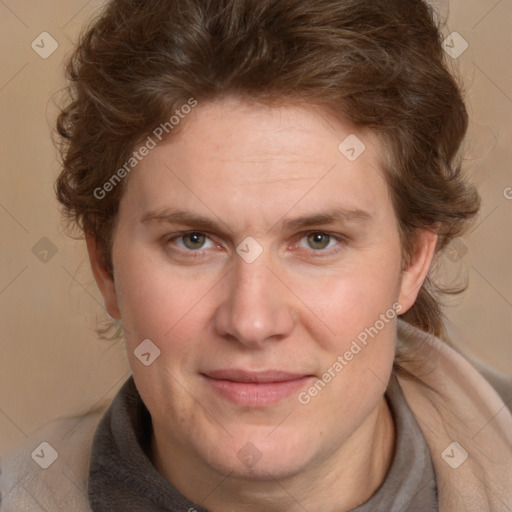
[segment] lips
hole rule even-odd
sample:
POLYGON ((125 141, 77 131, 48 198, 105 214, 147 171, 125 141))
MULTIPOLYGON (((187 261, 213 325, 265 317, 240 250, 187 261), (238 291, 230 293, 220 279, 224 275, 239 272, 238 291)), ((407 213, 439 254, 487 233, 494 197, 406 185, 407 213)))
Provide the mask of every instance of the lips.
POLYGON ((296 380, 308 376, 305 374, 291 373, 280 371, 274 371, 274 370, 259 372, 240 370, 242 369, 225 369, 219 370, 209 371, 206 375, 211 378, 219 380, 225 380, 244 383, 262 383, 283 382, 296 380))
POLYGON ((272 406, 299 392, 314 376, 301 373, 293 373, 274 370, 264 371, 249 371, 238 369, 223 369, 211 371, 203 375, 211 390, 219 396, 239 406, 258 408, 272 406))

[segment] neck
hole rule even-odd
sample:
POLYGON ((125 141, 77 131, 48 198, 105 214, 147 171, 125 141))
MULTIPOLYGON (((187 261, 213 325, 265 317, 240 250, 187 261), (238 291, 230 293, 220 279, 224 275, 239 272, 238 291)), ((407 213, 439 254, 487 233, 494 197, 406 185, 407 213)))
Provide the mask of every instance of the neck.
POLYGON ((271 475, 266 479, 235 478, 217 473, 203 461, 196 459, 178 443, 167 443, 164 433, 154 429, 152 443, 152 458, 155 466, 184 496, 214 512, 257 512, 264 510, 271 512, 286 510, 290 512, 302 512, 306 510, 321 510, 327 512, 342 512, 351 510, 368 500, 382 484, 390 467, 395 449, 395 429, 393 419, 385 398, 367 418, 357 431, 345 441, 341 447, 328 457, 311 464, 300 472, 289 477, 276 480, 271 475))

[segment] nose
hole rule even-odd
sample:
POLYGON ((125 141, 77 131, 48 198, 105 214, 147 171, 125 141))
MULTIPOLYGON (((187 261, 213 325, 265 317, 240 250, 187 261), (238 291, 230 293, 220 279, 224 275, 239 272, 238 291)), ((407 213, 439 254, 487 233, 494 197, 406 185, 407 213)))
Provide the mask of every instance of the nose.
POLYGON ((234 270, 228 274, 223 282, 224 292, 224 299, 215 311, 214 326, 218 335, 234 340, 248 347, 257 348, 270 340, 276 341, 286 338, 293 331, 294 319, 292 304, 292 295, 269 267, 267 259, 261 257, 253 263, 248 263, 240 258, 236 261, 234 270))

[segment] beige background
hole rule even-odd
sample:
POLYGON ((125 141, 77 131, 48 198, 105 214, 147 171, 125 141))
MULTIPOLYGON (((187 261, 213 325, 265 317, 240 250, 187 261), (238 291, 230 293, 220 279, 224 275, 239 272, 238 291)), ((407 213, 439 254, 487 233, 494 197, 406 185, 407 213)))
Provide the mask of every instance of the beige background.
MULTIPOLYGON (((2 64, 0 71, 0 97, 2 169, 0 176, 0 231, 1 235, 0 268, 0 453, 4 453, 42 424, 59 416, 84 413, 99 402, 111 399, 130 372, 121 344, 97 340, 93 329, 97 320, 103 318, 102 303, 89 270, 83 243, 68 239, 62 231, 52 184, 59 170, 50 136, 56 110, 53 102, 63 85, 62 60, 68 55, 79 30, 102 3, 97 1, 74 0, 42 2, 23 0, 0 0, 0 29, 2 64), (58 49, 46 59, 41 58, 30 45, 43 32, 48 32, 58 43, 58 49), (53 246, 57 253, 48 252, 45 263, 43 250, 53 246)), ((472 122, 468 138, 467 169, 478 185, 483 197, 483 206, 478 223, 472 234, 454 246, 442 266, 447 276, 469 279, 469 288, 464 297, 448 308, 449 328, 461 350, 512 379, 512 275, 510 268, 512 249, 512 176, 512 71, 510 67, 512 7, 511 0, 452 0, 445 35, 457 31, 470 46, 454 61, 463 75, 472 122)), ((447 3, 439 0, 441 13, 447 13, 447 3)))

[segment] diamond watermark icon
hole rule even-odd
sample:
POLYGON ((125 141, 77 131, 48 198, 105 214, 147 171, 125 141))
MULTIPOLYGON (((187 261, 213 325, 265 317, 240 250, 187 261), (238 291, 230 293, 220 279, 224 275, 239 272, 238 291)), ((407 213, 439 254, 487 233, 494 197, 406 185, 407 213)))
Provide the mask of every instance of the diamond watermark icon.
POLYGON ((32 41, 31 46, 32 48, 41 58, 46 59, 51 56, 58 47, 58 42, 47 32, 42 32, 32 41))
POLYGON ((263 252, 263 248, 254 238, 249 236, 242 241, 237 247, 236 250, 237 254, 243 258, 246 263, 253 263, 263 252))
POLYGON ((364 143, 354 134, 351 134, 342 141, 338 147, 339 152, 343 154, 349 161, 353 162, 365 151, 366 147, 364 143))
POLYGON ((52 465, 58 457, 58 452, 47 442, 43 442, 38 445, 36 449, 32 452, 31 457, 42 469, 46 469, 52 465))
POLYGON ((32 248, 32 252, 41 262, 46 263, 51 260, 58 250, 54 243, 46 237, 42 237, 32 248))
POLYGON ((260 460, 262 456, 262 452, 252 443, 248 442, 238 451, 237 455, 240 461, 245 465, 250 468, 251 468, 260 460))
POLYGON ((460 444, 456 442, 452 442, 442 453, 441 455, 443 459, 451 468, 456 469, 462 465, 468 457, 468 453, 460 444))
POLYGON ((134 354, 145 366, 149 366, 159 357, 161 352, 159 348, 149 339, 145 339, 134 349, 134 354))
POLYGON ((467 41, 457 32, 453 32, 443 41, 442 46, 445 52, 453 59, 457 59, 468 49, 469 45, 467 41))

